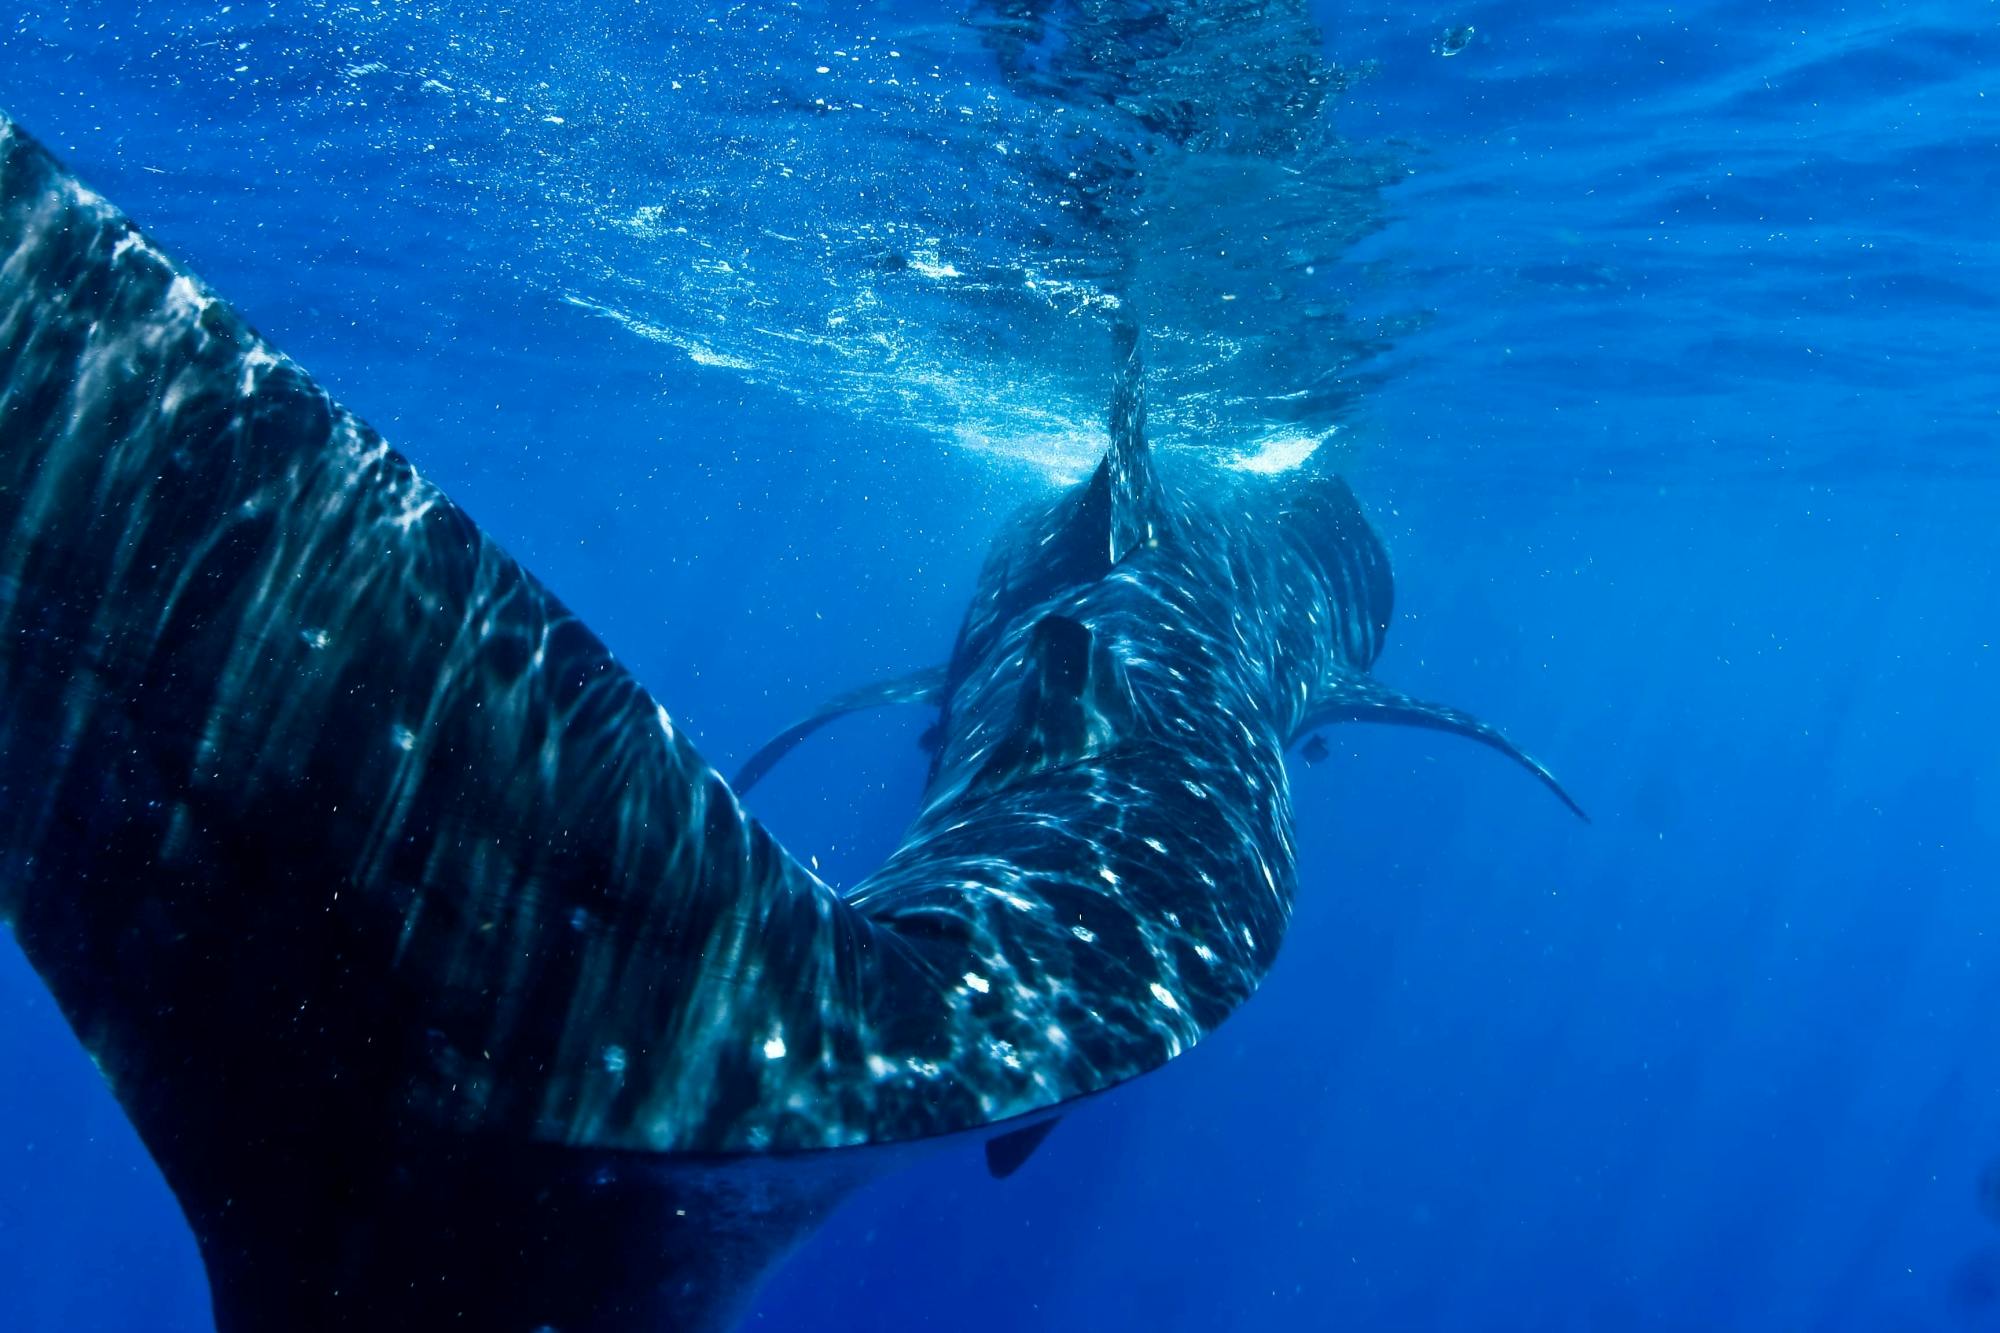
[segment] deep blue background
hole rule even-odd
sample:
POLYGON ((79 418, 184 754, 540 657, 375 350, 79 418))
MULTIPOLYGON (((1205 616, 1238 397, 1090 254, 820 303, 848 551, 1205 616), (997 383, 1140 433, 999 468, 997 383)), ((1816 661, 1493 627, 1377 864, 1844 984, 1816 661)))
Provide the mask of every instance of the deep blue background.
MULTIPOLYGON (((1479 5, 1415 13, 1322 7, 1333 57, 1382 65, 1340 117, 1357 139, 1406 145, 1415 173, 1385 199, 1394 222, 1353 258, 1382 309, 1434 312, 1384 358, 1385 381, 1353 424, 1348 469, 1396 556, 1400 615, 1380 675, 1498 722, 1555 768, 1597 817, 1585 828, 1489 753, 1433 735, 1352 728, 1296 783, 1305 874, 1285 958, 1256 1000, 1195 1053, 1067 1120, 1018 1177, 994 1184, 971 1149, 945 1154, 864 1193, 768 1284, 753 1329, 2000 1329, 2000 1231, 1981 1213, 1974 1182, 2000 1149, 2000 702, 1996 703, 2000 273, 2000 41, 1993 4, 1793 5, 1743 2, 1673 8, 1479 5), (1477 40, 1449 61, 1429 49, 1444 26, 1472 24, 1477 40)), ((192 56, 169 75, 142 49, 180 8, 73 3, 0 20, 0 102, 410 454, 589 620, 725 767, 823 695, 942 655, 993 523, 1047 483, 887 420, 860 420, 697 365, 560 303, 515 270, 506 213, 439 208, 373 181, 365 114, 346 108, 293 139, 192 56)), ((0 1328, 202 1330, 205 1286, 170 1196, 31 973, 0 960, 0 1328)), ((792 848, 852 883, 894 842, 921 778, 914 714, 841 725, 774 775, 754 806, 792 848)))

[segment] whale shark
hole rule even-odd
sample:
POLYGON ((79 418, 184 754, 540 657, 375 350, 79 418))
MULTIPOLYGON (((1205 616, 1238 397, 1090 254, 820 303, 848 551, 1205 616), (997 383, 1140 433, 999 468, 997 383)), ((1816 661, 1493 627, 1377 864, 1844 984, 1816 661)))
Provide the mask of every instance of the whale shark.
POLYGON ((1386 551, 1348 485, 1325 468, 1271 477, 1166 467, 1147 442, 1140 331, 1114 328, 1107 450, 1088 479, 1023 512, 996 538, 944 664, 844 696, 777 738, 727 782, 595 635, 403 457, 14 124, 0 115, 0 912, 177 1195, 201 1251, 221 1332, 460 1327, 517 1332, 728 1329, 768 1267, 859 1185, 942 1143, 980 1141, 995 1176, 1017 1170, 1063 1113, 1190 1050, 1249 997, 1278 957, 1299 879, 1285 756, 1331 724, 1364 719, 1442 728, 1499 750, 1576 808, 1547 770, 1485 724, 1375 682, 1394 592, 1386 551), (884 865, 843 894, 790 854, 743 808, 741 794, 831 718, 892 703, 933 709, 928 776, 914 821, 884 865))

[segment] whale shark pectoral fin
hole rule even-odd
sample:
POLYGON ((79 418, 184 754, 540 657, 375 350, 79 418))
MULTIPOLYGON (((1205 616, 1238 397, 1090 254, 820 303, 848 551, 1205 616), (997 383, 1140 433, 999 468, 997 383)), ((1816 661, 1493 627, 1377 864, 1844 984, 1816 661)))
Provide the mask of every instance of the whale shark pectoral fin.
POLYGON ((1015 1173, 1043 1143, 1062 1117, 1054 1116, 1026 1128, 995 1136, 986 1142, 984 1151, 989 1173, 993 1179, 1004 1179, 1015 1173))
POLYGON ((851 713, 879 707, 907 704, 940 704, 946 678, 946 667, 932 666, 898 677, 859 688, 839 696, 764 745, 738 770, 731 784, 739 797, 761 780, 776 764, 813 733, 832 722, 851 713))
POLYGON ((1419 700, 1364 677, 1350 676, 1342 678, 1297 731, 1302 736, 1325 724, 1347 721, 1408 725, 1439 730, 1461 735, 1499 751, 1534 774, 1571 812, 1588 824, 1590 818, 1545 766, 1517 747, 1501 731, 1458 709, 1419 700))
POLYGON ((1349 613, 1338 618, 1341 660, 1360 670, 1369 669, 1381 652, 1393 614, 1394 584, 1387 551, 1348 483, 1322 459, 1330 450, 1315 451, 1285 483, 1278 522, 1334 578, 1349 613))

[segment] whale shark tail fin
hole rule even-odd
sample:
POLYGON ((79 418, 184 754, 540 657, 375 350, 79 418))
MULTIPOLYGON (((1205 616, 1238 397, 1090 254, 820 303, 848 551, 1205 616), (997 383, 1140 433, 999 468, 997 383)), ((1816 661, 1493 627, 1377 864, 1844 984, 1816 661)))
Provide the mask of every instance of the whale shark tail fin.
POLYGON ((1114 565, 1136 551, 1154 548, 1170 535, 1172 516, 1146 434, 1146 406, 1142 336, 1135 322, 1121 318, 1113 328, 1116 365, 1109 421, 1111 444, 1099 469, 1109 494, 1109 556, 1114 565))
POLYGON ((860 1059, 869 996, 929 989, 917 966, 771 838, 607 647, 400 456, 0 113, 0 924, 43 979, 176 1192, 209 1269, 221 1329, 724 1328, 757 1277, 855 1180, 722 1161, 727 1152, 878 1136, 876 1125, 802 1081, 825 1076, 819 1058, 742 1055, 763 1040, 860 1059))
POLYGON ((849 714, 874 708, 906 704, 939 705, 942 700, 947 668, 932 666, 895 678, 866 685, 838 696, 764 745, 737 771, 730 784, 741 798, 797 746, 821 728, 849 714))
POLYGON ((1299 736, 1307 736, 1323 725, 1352 721, 1407 725, 1444 731, 1463 736, 1500 752, 1535 775, 1572 813, 1588 824, 1590 817, 1545 766, 1520 749, 1499 730, 1462 711, 1411 697, 1365 677, 1345 676, 1336 683, 1299 729, 1299 736))

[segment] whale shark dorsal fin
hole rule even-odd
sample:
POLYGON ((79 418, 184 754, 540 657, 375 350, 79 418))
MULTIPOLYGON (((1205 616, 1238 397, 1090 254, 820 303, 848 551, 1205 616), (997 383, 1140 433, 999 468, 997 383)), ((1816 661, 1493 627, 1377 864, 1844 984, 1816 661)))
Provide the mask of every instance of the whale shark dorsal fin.
POLYGON ((1101 466, 1109 498, 1108 548, 1113 565, 1137 551, 1155 547, 1168 535, 1170 512, 1146 434, 1146 406, 1142 341, 1137 325, 1121 319, 1113 328, 1116 365, 1109 424, 1111 445, 1101 466))
POLYGON ((974 783, 996 786, 1016 777, 1086 757, 1096 749, 1104 728, 1093 725, 1092 684, 1095 665, 1099 659, 1091 629, 1071 617, 1054 614, 1042 617, 1031 630, 1024 660, 1025 675, 1012 727, 982 767, 974 783))
POLYGON ((1019 1170, 1046 1139, 1060 1120, 1060 1116, 1048 1118, 1026 1128, 995 1136, 985 1143, 985 1157, 989 1172, 993 1179, 1005 1179, 1019 1170))
POLYGON ((1175 522, 1147 437, 1143 356, 1137 327, 1128 320, 1114 325, 1114 383, 1108 422, 1110 445, 1086 483, 1068 493, 1052 512, 1052 523, 1040 538, 1040 555, 1023 570, 1026 585, 1046 590, 1046 581, 1057 568, 1073 582, 1098 577, 1132 554, 1155 547, 1170 536, 1175 522))
POLYGON ((1535 775, 1569 810, 1586 823, 1591 819, 1545 766, 1518 748, 1499 730, 1460 710, 1414 698, 1366 677, 1346 674, 1322 689, 1323 697, 1296 733, 1304 737, 1321 726, 1338 722, 1353 721, 1417 726, 1461 735, 1497 750, 1535 775))
POLYGON ((1130 687, 1115 651, 1087 626, 1069 616, 1050 614, 1035 622, 1023 658, 1025 676, 1012 725, 972 781, 979 786, 1001 785, 1017 777, 1099 755, 1116 745, 1129 730, 1133 713, 1130 687))
POLYGON ((842 694, 765 744, 742 765, 731 782, 739 797, 750 790, 781 760, 816 731, 847 714, 879 707, 908 704, 938 705, 941 701, 946 678, 944 666, 931 666, 892 679, 876 682, 842 694))

